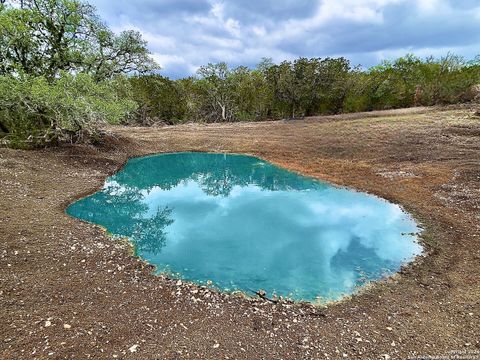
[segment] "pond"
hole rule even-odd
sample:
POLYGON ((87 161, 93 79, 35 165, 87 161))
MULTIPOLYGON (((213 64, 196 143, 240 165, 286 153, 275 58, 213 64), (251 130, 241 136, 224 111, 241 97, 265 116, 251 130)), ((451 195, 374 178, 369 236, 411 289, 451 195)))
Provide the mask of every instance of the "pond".
POLYGON ((202 284, 210 284, 224 291, 240 290, 249 293, 262 289, 270 296, 276 295, 304 301, 335 300, 352 293, 362 284, 391 274, 423 251, 416 240, 419 229, 413 219, 398 206, 371 195, 339 187, 291 172, 251 156, 204 153, 171 153, 132 159, 114 176, 109 177, 101 190, 70 205, 66 211, 70 215, 102 226, 115 236, 128 237, 133 244, 137 255, 156 266, 158 273, 170 273, 183 279, 202 284))

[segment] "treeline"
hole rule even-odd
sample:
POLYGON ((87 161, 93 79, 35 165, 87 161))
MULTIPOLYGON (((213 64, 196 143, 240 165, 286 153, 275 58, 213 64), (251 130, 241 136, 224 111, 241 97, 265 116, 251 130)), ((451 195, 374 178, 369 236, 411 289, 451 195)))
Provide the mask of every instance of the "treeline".
POLYGON ((300 58, 292 62, 286 61, 276 65, 269 59, 265 59, 253 70, 242 66, 231 70, 225 63, 211 64, 201 67, 195 76, 174 81, 156 74, 131 78, 133 97, 140 107, 135 119, 138 123, 149 124, 159 120, 170 124, 185 121, 248 121, 299 117, 326 114, 332 114, 418 106, 441 105, 472 101, 480 96, 480 56, 472 61, 466 61, 461 57, 450 54, 439 59, 429 58, 423 60, 410 54, 393 61, 386 61, 367 70, 351 66, 346 58, 300 58))
POLYGON ((0 0, 0 143, 23 148, 66 141, 93 140, 100 138, 99 129, 106 123, 149 125, 160 122, 170 124, 192 121, 212 122, 229 121, 252 121, 397 108, 418 105, 450 104, 478 99, 480 92, 480 56, 470 62, 451 54, 438 59, 433 58, 423 59, 409 55, 390 62, 386 61, 368 70, 353 66, 344 58, 301 58, 276 64, 265 58, 253 69, 245 67, 230 68, 226 63, 211 64, 201 67, 195 75, 184 79, 173 80, 157 74, 159 67, 150 56, 146 43, 138 32, 130 31, 114 34, 99 18, 91 5, 80 0, 24 0, 20 2, 0 0))

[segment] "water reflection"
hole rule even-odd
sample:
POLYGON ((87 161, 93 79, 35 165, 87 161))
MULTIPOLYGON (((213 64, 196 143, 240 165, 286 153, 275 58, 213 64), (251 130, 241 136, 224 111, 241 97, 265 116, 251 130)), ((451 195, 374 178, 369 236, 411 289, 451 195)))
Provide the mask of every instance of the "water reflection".
POLYGON ((412 234, 418 231, 416 225, 399 207, 372 196, 332 186, 289 172, 253 157, 234 155, 191 153, 180 153, 141 158, 129 161, 123 170, 108 179, 103 189, 95 194, 71 205, 67 211, 74 216, 102 225, 113 234, 130 237, 135 244, 138 254, 157 266, 159 271, 168 270, 179 273, 186 279, 202 282, 210 280, 223 289, 263 289, 270 293, 293 296, 298 299, 312 300, 317 297, 338 298, 341 294, 353 292, 357 285, 398 269, 401 264, 421 251, 412 234))

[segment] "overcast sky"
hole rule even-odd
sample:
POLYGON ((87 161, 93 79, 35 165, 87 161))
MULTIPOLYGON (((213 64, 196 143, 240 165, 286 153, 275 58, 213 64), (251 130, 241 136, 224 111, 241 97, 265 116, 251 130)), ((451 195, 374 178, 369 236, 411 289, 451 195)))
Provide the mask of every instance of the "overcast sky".
POLYGON ((158 63, 163 67, 161 74, 175 78, 193 74, 199 66, 212 62, 226 61, 231 66, 243 65, 254 66, 263 57, 270 57, 276 62, 301 56, 308 57, 345 56, 353 63, 368 67, 383 59, 395 58, 410 52, 423 57, 430 55, 441 56, 451 51, 471 59, 480 52, 480 0, 235 0, 115 0, 90 0, 97 8, 100 15, 115 32, 131 28, 141 31, 158 63))

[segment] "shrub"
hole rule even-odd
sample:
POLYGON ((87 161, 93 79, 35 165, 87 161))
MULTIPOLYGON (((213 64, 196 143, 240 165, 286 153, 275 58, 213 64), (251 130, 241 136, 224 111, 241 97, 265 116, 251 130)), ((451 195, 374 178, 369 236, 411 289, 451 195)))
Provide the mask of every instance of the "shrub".
POLYGON ((129 93, 128 84, 123 78, 96 82, 91 75, 85 74, 74 75, 67 73, 62 73, 53 81, 49 81, 44 77, 26 76, 0 76, 0 137, 3 132, 3 142, 16 147, 34 147, 64 141, 74 142, 86 138, 86 135, 95 135, 100 125, 108 123, 116 123, 123 119, 136 108, 136 104, 120 93, 129 93))

